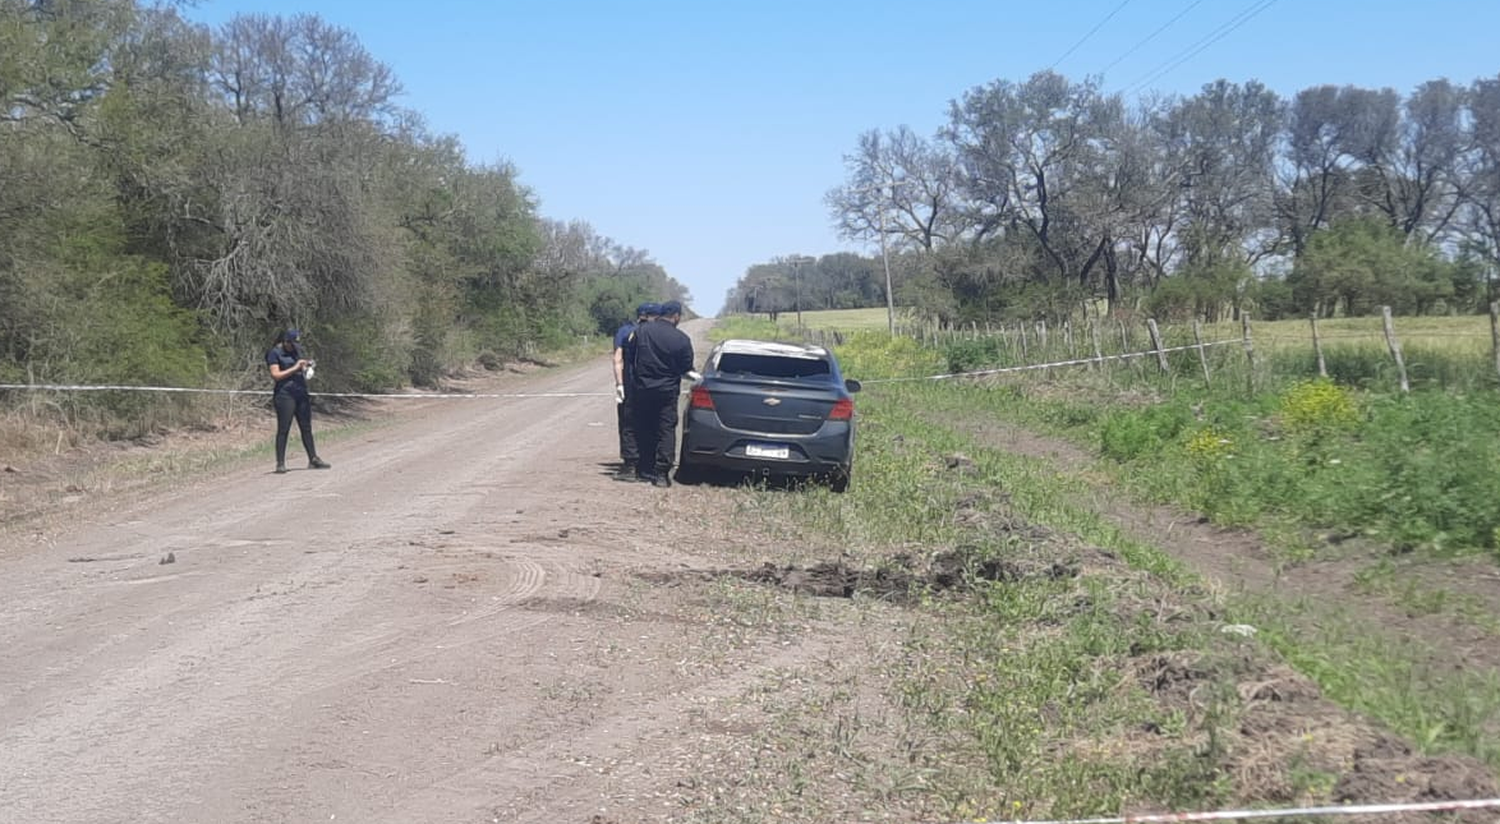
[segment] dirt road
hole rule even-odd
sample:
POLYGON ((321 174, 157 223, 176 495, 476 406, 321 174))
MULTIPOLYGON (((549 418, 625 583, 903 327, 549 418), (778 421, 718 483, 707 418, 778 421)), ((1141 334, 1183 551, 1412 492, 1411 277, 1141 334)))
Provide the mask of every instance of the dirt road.
MULTIPOLYGON (((422 412, 324 450, 335 469, 272 475, 268 464, 80 519, 44 542, 0 547, 0 822, 380 822, 587 821, 595 815, 642 820, 681 814, 680 777, 724 743, 725 720, 714 716, 713 704, 765 670, 821 653, 813 646, 745 640, 732 666, 714 664, 698 605, 658 601, 635 572, 667 573, 706 563, 693 548, 713 540, 711 525, 681 519, 685 499, 733 492, 614 483, 605 465, 616 452, 612 400, 605 398, 426 401, 422 412)), ((530 379, 526 392, 608 392, 605 360, 530 379)))

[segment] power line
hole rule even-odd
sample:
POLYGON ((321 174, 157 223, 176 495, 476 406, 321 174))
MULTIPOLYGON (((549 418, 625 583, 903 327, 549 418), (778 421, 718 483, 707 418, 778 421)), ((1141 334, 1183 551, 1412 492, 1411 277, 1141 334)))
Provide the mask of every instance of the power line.
POLYGON ((1207 49, 1275 3, 1278 0, 1257 0, 1224 23, 1180 52, 1131 86, 1128 91, 1132 93, 1139 91, 1160 79, 1207 49))
POLYGON ((1134 93, 1150 85, 1196 56, 1277 2, 1277 0, 1266 0, 1262 2, 1254 3, 1192 45, 1129 87, 1128 92, 1134 93))
POLYGON ((1124 0, 1081 38, 1070 47, 1050 65, 1049 69, 1054 68, 1086 42, 1131 1, 1124 0))
POLYGON ((1203 2, 1203 0, 1195 0, 1184 9, 1150 34, 1132 46, 1098 72, 1100 76, 1104 75, 1112 68, 1146 45, 1203 2))

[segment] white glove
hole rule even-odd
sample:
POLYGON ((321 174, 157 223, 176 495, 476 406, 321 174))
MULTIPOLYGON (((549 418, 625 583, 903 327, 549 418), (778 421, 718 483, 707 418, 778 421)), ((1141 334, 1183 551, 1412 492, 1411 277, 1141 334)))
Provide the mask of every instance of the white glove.
POLYGON ((623 404, 625 397, 625 388, 623 384, 615 385, 615 399, 617 404, 623 404))
POLYGON ((684 375, 690 380, 694 382, 699 382, 703 380, 703 375, 699 372, 690 370, 684 375))

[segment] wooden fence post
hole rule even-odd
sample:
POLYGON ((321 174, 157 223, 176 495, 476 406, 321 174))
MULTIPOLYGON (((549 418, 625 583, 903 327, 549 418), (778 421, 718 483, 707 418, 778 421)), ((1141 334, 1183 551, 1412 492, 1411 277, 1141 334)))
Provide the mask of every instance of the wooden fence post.
POLYGON ((1399 341, 1396 336, 1393 321, 1391 308, 1387 306, 1381 306, 1382 312, 1384 332, 1389 349, 1397 365, 1401 391, 1408 394, 1410 390, 1407 372, 1399 341))
MULTIPOLYGON (((1048 345, 1048 334, 1047 325, 1045 320, 1038 321, 1038 359, 1044 363, 1050 362, 1053 358, 1052 353, 1048 345)), ((1050 366, 1042 370, 1043 377, 1050 379, 1051 375, 1050 366)))
POLYGON ((1326 378, 1328 375, 1324 353, 1322 348, 1318 324, 1318 314, 1316 310, 1310 316, 1310 320, 1312 332, 1312 339, 1316 355, 1318 373, 1321 378, 1326 378))
POLYGON ((1248 371, 1247 385, 1249 392, 1253 395, 1255 388, 1255 375, 1256 367, 1251 327, 1251 319, 1249 313, 1242 313, 1241 317, 1242 323, 1242 344, 1247 357, 1248 371))
POLYGON ((1091 317, 1089 320, 1090 331, 1093 347, 1093 353, 1095 360, 1090 365, 1091 370, 1103 369, 1103 357, 1101 343, 1101 337, 1097 318, 1091 317))
POLYGON ((1154 350, 1156 354, 1160 371, 1166 375, 1169 371, 1169 367, 1167 357, 1162 342, 1158 326, 1154 318, 1148 318, 1147 323, 1154 350))
POLYGON ((1027 337, 1026 332, 1026 324, 1023 322, 1018 322, 1017 331, 1018 331, 1021 360, 1023 364, 1028 362, 1029 358, 1027 337))
MULTIPOLYGON (((1131 354, 1131 349, 1127 327, 1122 319, 1117 319, 1117 323, 1122 344, 1121 355, 1131 354)), ((1128 365, 1132 368, 1138 371, 1143 371, 1144 367, 1139 358, 1128 358, 1128 365)))
POLYGON ((1210 373, 1203 340, 1201 334, 1200 321, 1196 318, 1193 319, 1193 333, 1196 345, 1197 352, 1206 386, 1211 383, 1210 373))
POLYGON ((1500 375, 1500 301, 1490 303, 1490 315, 1492 342, 1495 363, 1497 375, 1500 375))
POLYGON ((1065 320, 1063 327, 1065 344, 1067 348, 1067 355, 1068 359, 1073 359, 1077 358, 1074 338, 1072 329, 1071 320, 1065 320))

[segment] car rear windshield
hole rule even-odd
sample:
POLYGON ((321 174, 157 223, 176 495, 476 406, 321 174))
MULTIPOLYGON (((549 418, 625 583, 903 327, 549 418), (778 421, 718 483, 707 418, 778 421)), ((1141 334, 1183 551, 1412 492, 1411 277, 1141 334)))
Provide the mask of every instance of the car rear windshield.
POLYGON ((718 361, 718 368, 721 373, 735 375, 749 375, 774 378, 804 378, 826 376, 831 374, 830 362, 820 359, 781 357, 770 355, 739 353, 722 353, 718 361))

